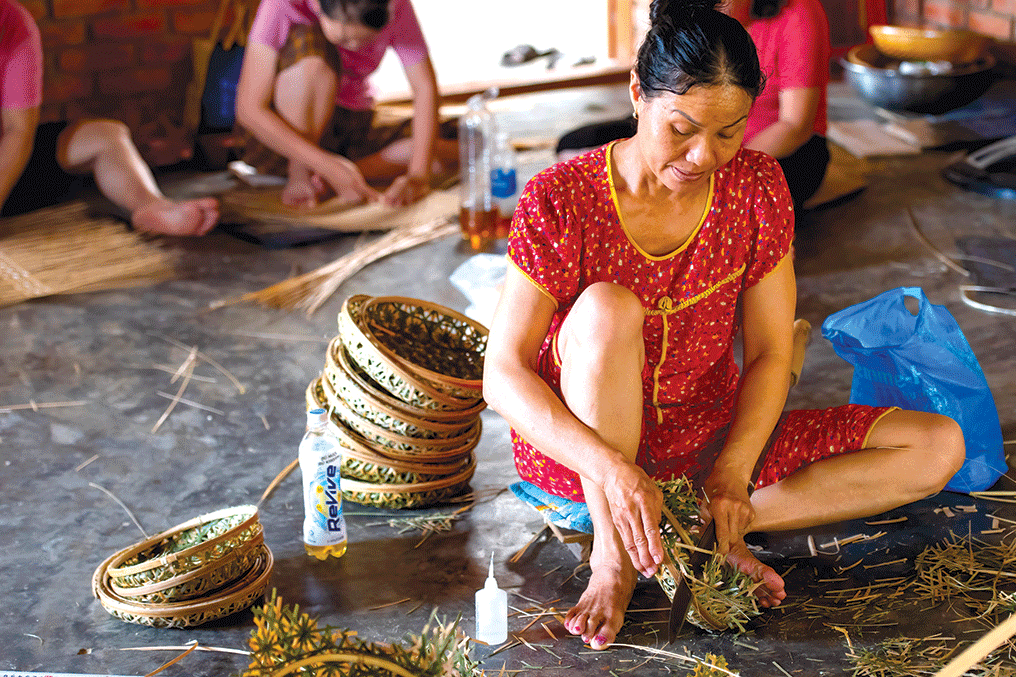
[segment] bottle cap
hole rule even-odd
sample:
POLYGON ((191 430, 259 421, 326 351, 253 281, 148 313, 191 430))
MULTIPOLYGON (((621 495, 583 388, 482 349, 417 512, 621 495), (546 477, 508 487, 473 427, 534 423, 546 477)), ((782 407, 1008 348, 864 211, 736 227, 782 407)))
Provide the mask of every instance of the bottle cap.
POLYGON ((307 424, 309 428, 314 428, 323 426, 328 423, 328 414, 324 409, 318 408, 307 411, 307 424))

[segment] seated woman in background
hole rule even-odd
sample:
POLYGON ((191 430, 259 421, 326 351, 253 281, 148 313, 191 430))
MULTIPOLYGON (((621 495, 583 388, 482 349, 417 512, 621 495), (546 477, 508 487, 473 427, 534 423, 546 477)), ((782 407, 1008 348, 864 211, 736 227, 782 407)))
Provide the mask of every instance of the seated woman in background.
POLYGON ((790 195, 777 162, 767 154, 741 147, 749 112, 763 82, 755 47, 742 24, 715 8, 714 0, 652 1, 652 23, 631 75, 630 93, 638 124, 634 135, 546 169, 527 184, 514 215, 508 246, 509 267, 487 340, 483 385, 485 400, 510 423, 515 465, 522 479, 555 496, 587 503, 594 536, 587 588, 563 620, 566 629, 600 650, 616 640, 639 573, 651 577, 664 558, 660 532, 662 494, 656 481, 687 475, 703 493, 702 509, 714 520, 718 548, 730 564, 762 584, 755 590, 763 607, 778 605, 786 597, 784 579, 753 556, 742 538, 750 531, 794 529, 876 514, 938 492, 964 462, 963 435, 955 421, 936 414, 850 404, 833 408, 782 412, 789 389, 796 290, 792 257, 793 217, 790 195), (758 459, 764 460, 754 494, 749 485, 758 459), (741 332, 743 374, 735 357, 735 337, 741 332))
MULTIPOLYGON (((764 151, 778 160, 787 179, 794 205, 798 208, 817 191, 825 175, 831 156, 825 139, 830 55, 829 23, 819 0, 727 0, 722 9, 744 25, 755 43, 766 84, 751 109, 744 137, 744 147, 764 151)), ((559 159, 565 159, 615 139, 631 136, 635 128, 633 119, 623 119, 578 129, 563 136, 557 146, 559 159)))
POLYGON ((458 142, 438 137, 438 87, 427 47, 410 0, 261 0, 246 47, 237 94, 237 120, 253 137, 242 159, 263 173, 287 174, 288 179, 281 198, 291 206, 314 206, 328 189, 349 202, 382 200, 389 205, 406 205, 429 193, 432 174, 458 162, 458 142), (374 125, 373 101, 368 80, 390 46, 398 55, 413 93, 413 115, 407 139, 406 125, 385 129, 374 125), (392 182, 381 196, 367 182, 392 182))
POLYGON ((127 213, 133 227, 140 231, 179 236, 205 235, 218 221, 218 201, 212 198, 177 201, 168 199, 160 190, 151 171, 140 155, 126 126, 115 120, 87 120, 74 123, 58 122, 39 125, 39 109, 42 97, 42 51, 39 30, 31 14, 15 0, 0 0, 0 206, 0 216, 13 216, 56 204, 72 195, 81 175, 92 174, 102 194, 127 213))

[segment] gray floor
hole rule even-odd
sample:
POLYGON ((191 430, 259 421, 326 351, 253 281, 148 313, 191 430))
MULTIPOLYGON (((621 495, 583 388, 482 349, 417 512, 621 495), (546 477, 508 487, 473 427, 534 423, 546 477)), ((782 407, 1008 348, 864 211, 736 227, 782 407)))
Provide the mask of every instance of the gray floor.
MULTIPOLYGON (((85 400, 85 405, 0 414, 0 670, 139 675, 152 671, 179 651, 139 652, 122 649, 182 645, 194 639, 206 646, 244 649, 253 624, 248 612, 197 630, 161 630, 127 624, 108 615, 89 593, 90 574, 105 557, 141 538, 141 532, 102 487, 121 500, 149 535, 218 508, 253 503, 294 456, 304 423, 304 388, 322 369, 326 342, 337 333, 335 319, 343 298, 355 293, 411 295, 462 310, 467 301, 447 278, 470 255, 455 238, 436 242, 374 264, 354 277, 313 317, 243 304, 209 312, 209 303, 262 288, 299 270, 310 270, 351 250, 360 240, 354 235, 305 248, 271 251, 218 233, 183 245, 187 262, 182 277, 151 288, 52 298, 0 309, 0 405, 85 400), (239 378, 243 394, 205 363, 194 373, 215 381, 192 381, 186 395, 221 414, 179 405, 155 435, 150 431, 169 403, 157 392, 175 392, 169 376, 154 365, 179 366, 188 353, 177 344, 196 346, 239 378)), ((490 552, 513 609, 566 608, 581 594, 587 572, 572 576, 575 554, 557 541, 538 540, 516 563, 507 562, 541 528, 541 519, 504 490, 515 477, 504 420, 484 411, 478 470, 471 484, 478 501, 448 532, 422 539, 387 525, 387 513, 347 503, 350 549, 340 561, 319 563, 301 552, 299 481, 290 475, 261 507, 261 520, 276 563, 271 584, 285 600, 336 626, 356 629, 364 639, 391 641, 422 628, 433 609, 472 630, 474 590, 482 586, 490 552)), ((825 316, 891 288, 916 285, 954 314, 974 349, 994 394, 1006 439, 1016 431, 1013 320, 972 309, 961 302, 957 287, 964 279, 937 260, 911 233, 905 210, 909 206, 924 232, 942 250, 954 254, 956 238, 971 235, 1014 237, 1016 203, 963 191, 945 182, 938 172, 956 156, 939 150, 912 157, 874 161, 870 185, 856 198, 805 217, 796 242, 800 314, 814 325, 803 380, 791 395, 790 407, 830 406, 847 401, 852 373, 818 331, 825 316)), ((846 627, 856 646, 895 636, 977 636, 985 626, 956 620, 969 615, 947 604, 895 614, 885 625, 861 627, 849 617, 818 617, 800 604, 836 586, 860 586, 911 565, 869 566, 905 558, 949 534, 983 530, 1001 505, 945 494, 888 514, 909 520, 879 527, 856 521, 801 533, 770 536, 760 542, 787 579, 796 606, 773 612, 742 637, 688 632, 667 650, 691 654, 720 653, 743 675, 850 675, 845 637, 831 625, 846 627), (807 536, 819 544, 879 530, 888 533, 872 542, 845 547, 838 556, 809 558, 807 536), (847 576, 849 582, 827 583, 834 564, 849 565, 864 558, 847 576), (935 512, 943 506, 974 505, 974 512, 935 512)), ((492 648, 474 648, 489 674, 518 670, 546 674, 683 674, 687 664, 632 647, 593 653, 549 618, 521 633, 526 642, 491 656, 492 648)), ((537 96, 511 123, 518 134, 553 135, 586 120, 610 117, 625 106, 624 89, 537 96)), ((648 647, 664 647, 666 598, 649 582, 636 590, 635 612, 618 641, 648 647)), ((241 672, 247 659, 234 653, 193 653, 163 675, 226 675, 241 672)), ((520 613, 510 618, 510 629, 519 634, 531 619, 520 613)))

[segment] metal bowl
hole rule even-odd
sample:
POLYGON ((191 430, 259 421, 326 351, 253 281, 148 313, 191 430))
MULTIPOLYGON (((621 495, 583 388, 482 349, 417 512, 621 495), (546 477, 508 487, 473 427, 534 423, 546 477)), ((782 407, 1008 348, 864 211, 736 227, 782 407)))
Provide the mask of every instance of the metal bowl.
POLYGON ((995 79, 992 70, 995 64, 994 58, 987 52, 974 63, 953 68, 943 73, 913 73, 901 72, 898 61, 882 54, 871 43, 852 47, 846 58, 841 61, 848 81, 862 99, 874 106, 893 111, 936 115, 945 113, 973 102, 987 90, 995 79))

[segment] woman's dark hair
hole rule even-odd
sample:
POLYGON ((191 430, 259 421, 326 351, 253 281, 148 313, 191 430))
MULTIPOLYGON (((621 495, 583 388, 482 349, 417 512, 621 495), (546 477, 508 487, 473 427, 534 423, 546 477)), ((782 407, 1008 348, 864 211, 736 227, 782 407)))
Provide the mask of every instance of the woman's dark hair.
POLYGON ((708 86, 728 84, 742 87, 754 100, 762 90, 764 81, 754 43, 744 27, 734 18, 718 10, 718 0, 653 0, 650 9, 651 26, 639 50, 635 66, 643 97, 652 98, 665 90, 680 95, 697 85, 708 86))
POLYGON ((375 30, 381 30, 389 22, 388 0, 319 0, 322 12, 332 19, 358 23, 375 30))

